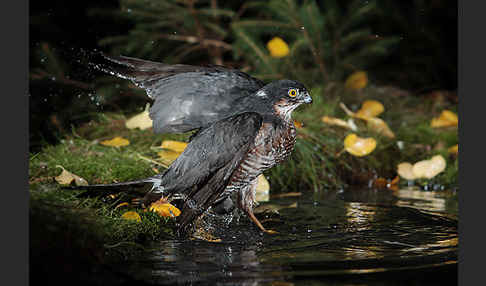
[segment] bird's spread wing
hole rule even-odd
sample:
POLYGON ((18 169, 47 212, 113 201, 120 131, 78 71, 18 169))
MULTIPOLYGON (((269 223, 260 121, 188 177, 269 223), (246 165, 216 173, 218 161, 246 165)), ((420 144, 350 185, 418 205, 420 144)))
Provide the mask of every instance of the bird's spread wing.
POLYGON ((240 71, 219 66, 212 66, 204 67, 178 64, 171 65, 121 56, 115 57, 103 55, 108 64, 101 64, 96 67, 104 71, 132 81, 138 86, 145 89, 149 97, 156 100, 150 110, 150 116, 154 123, 154 133, 179 133, 207 126, 214 122, 237 113, 232 103, 239 98, 253 94, 264 85, 263 82, 240 71))
POLYGON ((164 193, 175 194, 182 194, 185 202, 179 222, 183 225, 187 224, 204 211, 215 201, 228 185, 231 175, 254 144, 254 139, 262 125, 262 116, 256 113, 249 112, 236 115, 219 121, 200 131, 177 159, 171 165, 161 178, 161 183, 164 193))

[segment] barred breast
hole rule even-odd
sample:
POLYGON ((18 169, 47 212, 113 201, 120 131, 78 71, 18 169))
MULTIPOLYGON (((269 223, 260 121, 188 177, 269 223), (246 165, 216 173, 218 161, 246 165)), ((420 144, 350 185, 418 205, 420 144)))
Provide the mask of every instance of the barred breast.
POLYGON ((276 126, 270 123, 264 123, 258 133, 255 139, 255 147, 250 150, 239 166, 232 175, 230 182, 225 191, 229 192, 237 190, 246 191, 252 184, 256 182, 256 178, 263 172, 284 160, 290 155, 294 147, 296 139, 296 131, 293 123, 283 122, 285 123, 276 126))

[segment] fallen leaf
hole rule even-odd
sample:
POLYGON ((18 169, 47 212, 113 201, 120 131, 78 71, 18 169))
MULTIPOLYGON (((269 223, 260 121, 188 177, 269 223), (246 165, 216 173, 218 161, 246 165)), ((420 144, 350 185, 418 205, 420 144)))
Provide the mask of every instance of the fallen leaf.
POLYGON ((366 72, 362 71, 357 71, 352 74, 346 79, 345 83, 345 87, 349 89, 356 90, 360 90, 367 86, 368 80, 366 72))
POLYGON ((407 162, 403 162, 403 163, 398 164, 397 169, 397 173, 402 177, 408 180, 412 180, 416 179, 416 177, 413 172, 413 166, 411 163, 407 162))
POLYGON ((107 146, 117 147, 126 146, 130 144, 130 143, 128 140, 121 137, 116 137, 110 140, 101 141, 100 144, 107 146))
POLYGON ((139 222, 141 222, 141 218, 140 216, 137 212, 133 211, 127 211, 129 212, 125 212, 121 217, 124 219, 129 220, 133 220, 139 222))
POLYGON ((363 103, 362 107, 359 111, 355 113, 348 109, 344 103, 340 103, 340 106, 345 112, 348 116, 356 118, 363 120, 367 122, 367 127, 372 130, 378 133, 390 138, 394 138, 395 135, 385 122, 381 119, 377 117, 369 116, 372 115, 376 115, 380 114, 384 111, 384 107, 381 103, 377 101, 370 100, 363 103), (358 116, 358 112, 362 112, 359 114, 358 116))
POLYGON ((162 161, 167 164, 171 164, 184 150, 186 147, 188 143, 182 142, 180 141, 167 140, 163 141, 160 147, 165 149, 157 153, 162 161))
POLYGON ((159 152, 158 151, 159 159, 160 159, 165 163, 169 165, 174 161, 178 158, 177 157, 182 153, 171 150, 163 150, 159 152))
POLYGON ((384 107, 382 103, 378 101, 374 100, 365 100, 362 104, 361 108, 355 114, 356 117, 363 118, 370 118, 375 117, 382 113, 384 111, 384 107))
POLYGON ((383 135, 390 138, 395 138, 395 135, 388 126, 382 119, 376 117, 366 118, 367 123, 367 127, 372 130, 379 134, 383 135))
POLYGON ((445 170, 446 166, 446 162, 444 158, 440 155, 437 155, 431 158, 432 159, 420 161, 414 164, 413 169, 412 171, 417 178, 423 178, 430 179, 434 177, 438 174, 445 170))
POLYGON ((294 120, 294 126, 298 129, 303 128, 303 123, 302 123, 298 121, 294 120))
POLYGON ((376 147, 376 140, 373 138, 362 138, 357 136, 357 135, 353 133, 348 135, 347 135, 344 141, 345 150, 351 154, 359 157, 367 155, 371 153, 376 147))
POLYGON ((434 177, 446 169, 446 161, 441 155, 437 155, 428 160, 424 160, 417 162, 413 165, 409 162, 405 162, 398 164, 397 169, 397 173, 402 177, 408 180, 413 180, 423 178, 430 179, 434 177))
POLYGON ((457 144, 453 146, 449 148, 448 147, 448 152, 454 155, 457 155, 458 153, 458 144, 457 144))
POLYGON ((56 165, 56 167, 63 169, 62 170, 61 174, 55 177, 55 180, 60 184, 64 185, 68 185, 72 183, 74 180, 75 185, 78 186, 84 186, 89 185, 87 181, 83 178, 72 173, 66 170, 65 169, 65 168, 60 165, 56 165))
POLYGON ((160 147, 165 149, 169 149, 177 152, 182 153, 186 147, 187 147, 188 143, 179 141, 169 140, 164 140, 161 145, 160 147))
POLYGON ((458 123, 458 117, 454 112, 447 110, 443 110, 439 117, 433 118, 431 121, 431 126, 432 128, 451 127, 457 127, 458 123))
POLYGON ((388 184, 387 183, 387 188, 394 191, 398 191, 399 188, 398 183, 400 179, 400 178, 401 177, 397 176, 388 184))
POLYGON ((350 124, 350 123, 338 118, 326 116, 321 117, 321 121, 327 124, 341 127, 353 130, 357 129, 355 128, 357 127, 350 124))
POLYGON ((271 56, 275 58, 281 58, 287 56, 289 53, 289 49, 288 45, 282 38, 278 37, 273 37, 267 44, 267 48, 269 51, 271 56))
POLYGON ((269 201, 269 194, 270 186, 268 181, 263 174, 262 174, 258 176, 257 181, 258 179, 256 190, 256 194, 255 198, 257 202, 265 202, 269 201))
POLYGON ((149 115, 149 111, 148 108, 149 104, 147 104, 147 106, 143 112, 136 115, 132 117, 125 122, 125 126, 129 129, 133 129, 138 128, 142 130, 144 130, 152 127, 153 122, 149 115))
POLYGON ((151 204, 149 208, 150 211, 154 211, 157 213, 161 216, 166 217, 176 217, 180 215, 181 211, 176 207, 169 203, 164 199, 161 199, 151 204))
POLYGON ((377 178, 373 181, 373 187, 377 188, 378 189, 384 189, 386 188, 388 183, 386 179, 381 177, 377 178))

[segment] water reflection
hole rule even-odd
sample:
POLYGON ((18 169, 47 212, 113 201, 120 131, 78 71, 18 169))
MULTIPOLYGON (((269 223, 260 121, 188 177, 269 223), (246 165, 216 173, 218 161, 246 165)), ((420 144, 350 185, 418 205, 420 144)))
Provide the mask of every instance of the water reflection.
POLYGON ((394 193, 399 199, 395 205, 415 208, 421 210, 435 212, 439 212, 443 213, 447 212, 451 215, 457 214, 457 210, 451 209, 447 210, 447 200, 457 195, 453 192, 445 192, 423 191, 416 187, 402 188, 394 193))
MULTIPOLYGON (((288 198, 273 199, 269 203, 275 206, 288 206, 278 209, 278 215, 269 211, 258 214, 265 222, 265 226, 279 231, 278 235, 262 235, 244 216, 226 228, 219 228, 216 233, 224 242, 218 243, 190 240, 183 241, 177 240, 163 241, 150 245, 150 249, 137 258, 126 262, 119 269, 139 281, 154 284, 177 284, 192 285, 197 283, 220 285, 273 285, 270 283, 297 283, 309 278, 330 279, 338 276, 349 281, 359 281, 358 275, 379 274, 392 280, 397 275, 388 273, 405 273, 413 269, 413 273, 446 268, 449 276, 454 274, 456 270, 458 241, 456 220, 449 215, 457 213, 456 204, 447 202, 455 199, 454 195, 408 189, 393 192, 389 190, 382 191, 361 189, 321 193, 288 198)), ((332 280, 332 285, 341 285, 332 280)))

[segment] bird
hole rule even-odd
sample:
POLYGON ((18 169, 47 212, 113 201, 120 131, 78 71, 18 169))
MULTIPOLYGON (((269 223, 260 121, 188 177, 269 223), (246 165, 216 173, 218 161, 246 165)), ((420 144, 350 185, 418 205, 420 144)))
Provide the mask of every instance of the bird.
POLYGON ((197 66, 182 64, 169 64, 145 60, 124 56, 111 56, 100 52, 101 60, 92 63, 97 70, 128 80, 138 87, 144 89, 153 102, 149 114, 153 122, 153 133, 180 133, 195 131, 184 150, 170 166, 163 172, 147 178, 118 183, 81 186, 81 188, 93 191, 106 189, 120 190, 124 187, 136 188, 147 184, 151 189, 145 192, 140 202, 144 207, 162 198, 182 200, 181 214, 176 219, 179 233, 188 233, 197 218, 217 203, 235 193, 237 198, 236 206, 245 213, 262 232, 275 233, 271 230, 267 230, 255 216, 253 210, 258 176, 288 158, 294 148, 297 133, 291 114, 299 105, 312 103, 312 98, 304 85, 298 81, 288 79, 276 80, 266 84, 262 81, 239 70, 218 65, 197 66))

